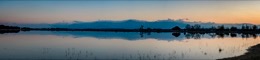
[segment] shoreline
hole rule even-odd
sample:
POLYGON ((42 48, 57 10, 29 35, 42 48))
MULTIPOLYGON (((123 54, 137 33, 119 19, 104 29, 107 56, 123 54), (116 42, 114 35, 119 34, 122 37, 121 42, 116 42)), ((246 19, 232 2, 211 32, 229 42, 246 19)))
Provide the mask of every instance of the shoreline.
POLYGON ((255 45, 247 49, 248 53, 247 51, 245 54, 238 56, 225 58, 221 59, 216 59, 219 60, 259 60, 260 58, 260 44, 256 44, 258 45, 255 45))

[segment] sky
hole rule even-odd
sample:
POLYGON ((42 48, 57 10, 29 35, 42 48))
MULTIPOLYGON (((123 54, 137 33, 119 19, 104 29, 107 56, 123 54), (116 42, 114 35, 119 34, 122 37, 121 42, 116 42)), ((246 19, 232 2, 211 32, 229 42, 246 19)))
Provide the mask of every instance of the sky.
POLYGON ((260 24, 260 1, 236 1, 232 0, 228 1, 198 1, 200 0, 194 1, 138 1, 112 1, 114 0, 108 1, 70 1, 46 1, 0 1, 0 22, 3 23, 56 23, 61 22, 80 21, 84 21, 88 22, 91 21, 106 20, 110 20, 119 21, 129 19, 136 19, 140 20, 153 21, 165 19, 189 19, 186 21, 199 21, 204 22, 227 23, 245 23, 260 24))

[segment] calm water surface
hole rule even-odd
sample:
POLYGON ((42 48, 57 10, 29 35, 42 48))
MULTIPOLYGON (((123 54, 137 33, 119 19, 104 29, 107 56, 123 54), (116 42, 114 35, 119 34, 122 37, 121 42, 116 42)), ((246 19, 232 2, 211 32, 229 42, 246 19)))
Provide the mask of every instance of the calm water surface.
POLYGON ((235 34, 236 37, 227 35, 220 35, 220 36, 212 34, 207 34, 203 35, 199 34, 188 34, 182 33, 178 34, 166 33, 151 33, 129 32, 62 32, 40 31, 30 31, 28 32, 10 33, 0 34, 0 59, 141 59, 139 60, 146 59, 218 59, 237 56, 241 55, 247 52, 246 49, 250 47, 260 43, 258 35, 249 35, 245 36, 240 34, 235 34))

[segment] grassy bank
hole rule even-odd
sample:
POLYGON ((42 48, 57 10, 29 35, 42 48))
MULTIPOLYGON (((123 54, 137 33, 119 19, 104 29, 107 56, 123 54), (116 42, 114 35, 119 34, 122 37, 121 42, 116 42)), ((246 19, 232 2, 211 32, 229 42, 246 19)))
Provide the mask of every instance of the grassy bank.
POLYGON ((253 46, 248 49, 247 48, 248 52, 243 55, 234 57, 227 58, 221 59, 218 60, 260 60, 260 44, 253 46))

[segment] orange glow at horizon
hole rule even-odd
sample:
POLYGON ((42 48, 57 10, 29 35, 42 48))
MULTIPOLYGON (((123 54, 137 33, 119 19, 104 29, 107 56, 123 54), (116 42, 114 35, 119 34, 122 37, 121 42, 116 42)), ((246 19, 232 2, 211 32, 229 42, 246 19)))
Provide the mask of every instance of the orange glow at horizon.
POLYGON ((0 22, 4 22, 25 23, 54 23, 66 21, 83 21, 90 22, 88 21, 107 20, 112 20, 117 21, 129 19, 136 19, 140 20, 153 21, 171 18, 172 19, 189 19, 188 21, 214 22, 217 23, 243 23, 260 24, 260 1, 90 1, 92 2, 86 1, 82 1, 84 2, 78 1, 71 2, 61 1, 57 2, 49 1, 32 1, 28 2, 18 1, 10 1, 6 2, 1 2, 0 7, 1 11, 0 12, 0 22), (105 4, 99 4, 103 2, 105 4))

